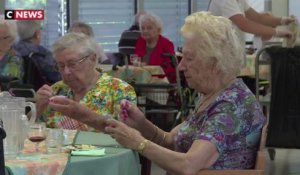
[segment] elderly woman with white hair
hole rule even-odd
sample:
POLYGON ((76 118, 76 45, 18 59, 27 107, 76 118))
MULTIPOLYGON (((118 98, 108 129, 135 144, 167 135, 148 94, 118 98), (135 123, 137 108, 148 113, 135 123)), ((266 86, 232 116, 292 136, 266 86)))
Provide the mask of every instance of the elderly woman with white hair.
POLYGON ((202 169, 249 169, 254 167, 257 149, 258 150, 261 131, 265 121, 259 102, 241 79, 236 78, 242 68, 243 56, 243 48, 239 45, 239 40, 233 28, 231 21, 223 17, 216 17, 207 12, 199 12, 190 15, 185 20, 185 24, 181 27, 181 32, 185 40, 183 48, 183 58, 178 67, 180 71, 183 71, 189 86, 203 95, 201 101, 192 114, 170 132, 166 132, 158 128, 145 118, 143 114, 139 111, 137 107, 129 102, 122 101, 121 105, 127 114, 123 112, 127 118, 125 124, 115 120, 108 120, 105 131, 115 138, 118 142, 126 147, 134 149, 167 171, 171 174, 195 174, 202 169))
MULTIPOLYGON (((61 79, 59 72, 55 68, 55 62, 51 52, 46 48, 40 45, 42 37, 41 24, 41 20, 21 20, 16 22, 17 26, 18 36, 19 34, 19 41, 13 46, 21 55, 25 60, 25 57, 32 60, 38 71, 39 72, 33 72, 40 74, 41 80, 35 80, 35 82, 32 82, 36 91, 44 84, 52 85, 53 84, 61 79)), ((33 76, 34 75, 29 75, 25 77, 33 76)))
POLYGON ((175 54, 174 45, 169 39, 161 35, 163 25, 161 19, 156 15, 149 12, 146 12, 139 17, 139 22, 141 34, 136 43, 135 52, 138 56, 142 58, 142 62, 148 65, 158 65, 162 67, 166 76, 171 83, 176 83, 176 76, 175 67, 171 63, 171 58, 162 54, 167 53, 175 54))
MULTIPOLYGON (((5 20, 3 15, 0 15, 0 84, 4 85, 5 84, 12 79, 16 78, 20 80, 22 80, 23 76, 23 63, 22 59, 18 53, 12 48, 12 46, 14 42, 17 37, 17 30, 16 26, 15 21, 9 20, 5 20)), ((6 87, 2 87, 2 90, 6 90, 6 87)))
MULTIPOLYGON (((48 127, 55 128, 86 130, 95 130, 82 123, 70 118, 81 113, 83 111, 90 110, 93 114, 97 114, 97 118, 101 121, 108 117, 118 118, 118 113, 120 101, 124 99, 131 101, 132 103, 136 103, 136 95, 132 86, 121 80, 110 76, 105 73, 99 73, 96 69, 98 59, 96 56, 96 44, 94 40, 88 36, 82 33, 68 33, 56 41, 53 46, 53 53, 58 70, 61 74, 62 80, 51 86, 45 85, 40 88, 37 92, 37 116, 40 116, 42 120, 46 121, 48 127), (52 100, 53 96, 67 100, 68 102, 78 106, 75 110, 71 110, 75 113, 64 115, 59 111, 47 106, 52 100)), ((83 121, 85 120, 85 116, 81 115, 83 121)))

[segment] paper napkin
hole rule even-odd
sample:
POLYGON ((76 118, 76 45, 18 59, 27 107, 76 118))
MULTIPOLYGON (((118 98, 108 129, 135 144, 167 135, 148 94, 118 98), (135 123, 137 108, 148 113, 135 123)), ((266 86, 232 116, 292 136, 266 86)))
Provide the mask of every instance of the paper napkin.
POLYGON ((103 149, 98 149, 82 150, 73 150, 71 151, 71 155, 76 156, 103 156, 107 155, 105 153, 105 148, 101 148, 103 149))

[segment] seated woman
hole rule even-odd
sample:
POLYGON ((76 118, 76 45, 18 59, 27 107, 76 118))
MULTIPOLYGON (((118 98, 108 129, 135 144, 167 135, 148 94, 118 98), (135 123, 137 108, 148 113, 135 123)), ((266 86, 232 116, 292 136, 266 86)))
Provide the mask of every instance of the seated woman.
POLYGON ((7 84, 10 80, 17 79, 22 80, 23 76, 23 63, 22 59, 18 53, 12 47, 13 44, 17 36, 17 30, 16 26, 15 21, 7 20, 5 20, 3 15, 0 15, 0 84, 2 84, 2 90, 7 90, 6 88, 7 84))
MULTIPOLYGON (((36 76, 33 80, 31 80, 35 82, 31 82, 27 79, 32 75, 26 75, 33 70, 24 70, 26 77, 24 77, 25 83, 33 84, 35 90, 38 90, 42 85, 46 83, 50 85, 54 84, 56 82, 61 80, 60 74, 55 68, 55 62, 51 52, 46 48, 40 45, 42 37, 41 24, 41 20, 21 20, 16 22, 19 36, 19 41, 13 46, 21 55, 25 60, 25 56, 26 57, 35 63, 37 72, 31 72, 33 73, 41 74, 36 76)), ((27 61, 27 65, 28 63, 30 61, 27 61)))
POLYGON ((121 102, 123 122, 115 120, 104 120, 90 110, 83 109, 82 105, 65 98, 52 98, 49 106, 66 114, 75 114, 70 116, 100 130, 104 130, 108 133, 121 144, 128 148, 136 150, 141 154, 167 171, 171 174, 195 174, 203 169, 249 169, 254 167, 256 151, 258 150, 259 142, 262 128, 265 122, 261 107, 253 94, 241 79, 236 78, 242 68, 243 58, 243 49, 229 19, 213 16, 207 12, 198 12, 187 17, 181 31, 185 41, 183 48, 183 58, 179 65, 179 70, 183 71, 189 86, 202 94, 202 100, 192 114, 170 132, 166 132, 153 125, 135 105, 125 100, 121 102))
POLYGON ((96 43, 89 37, 81 33, 68 33, 55 42, 53 46, 53 54, 56 62, 58 70, 61 74, 62 80, 51 86, 45 85, 37 91, 37 116, 41 116, 41 119, 46 121, 48 127, 55 128, 88 130, 92 129, 80 122, 71 119, 69 115, 66 116, 48 106, 50 98, 54 96, 64 96, 81 104, 94 111, 102 117, 109 115, 117 119, 118 104, 119 105, 121 99, 126 99, 135 103, 136 101, 136 95, 133 88, 128 84, 122 80, 111 77, 104 73, 100 73, 95 69, 98 62, 95 47, 96 43))
POLYGON ((126 147, 134 149, 167 171, 171 174, 195 174, 202 169, 247 169, 254 168, 256 152, 258 148, 262 128, 265 121, 260 105, 253 94, 243 82, 242 80, 236 78, 242 68, 243 58, 243 49, 240 44, 237 36, 233 29, 231 21, 225 18, 213 16, 206 12, 198 12, 187 17, 181 30, 185 43, 183 47, 183 58, 178 67, 180 71, 183 71, 189 86, 202 94, 202 98, 201 102, 193 114, 189 116, 180 124, 168 133, 156 127, 146 119, 136 106, 127 102, 122 102, 126 109, 129 115, 125 122, 136 129, 131 128, 120 122, 113 120, 107 121, 108 127, 104 130, 111 134, 118 142, 126 147))
POLYGON ((141 61, 149 65, 160 65, 163 69, 170 83, 176 83, 176 76, 175 67, 171 63, 171 59, 167 56, 163 56, 164 53, 170 53, 175 54, 174 47, 173 43, 168 39, 161 35, 162 29, 162 22, 160 18, 152 13, 146 12, 140 16, 139 21, 141 36, 138 38, 135 49, 135 54, 136 54, 143 59, 141 61))

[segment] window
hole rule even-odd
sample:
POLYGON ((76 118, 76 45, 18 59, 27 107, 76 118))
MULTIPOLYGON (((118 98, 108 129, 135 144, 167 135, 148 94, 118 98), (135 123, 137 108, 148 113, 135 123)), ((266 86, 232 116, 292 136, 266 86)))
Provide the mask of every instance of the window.
POLYGON ((169 39, 174 43, 175 49, 182 46, 183 44, 183 40, 180 33, 180 29, 184 22, 185 17, 188 15, 188 9, 189 9, 187 0, 144 0, 144 10, 152 12, 161 18, 163 22, 163 30, 162 34, 169 39))
POLYGON ((197 11, 207 11, 208 9, 208 5, 209 7, 210 0, 198 0, 196 1, 197 5, 197 11))
POLYGON ((78 7, 78 16, 79 20, 88 24, 91 25, 94 31, 96 41, 101 44, 105 51, 110 51, 110 52, 118 50, 118 43, 122 32, 130 27, 133 22, 134 18, 134 0, 100 0, 102 1, 96 0, 79 0, 78 7))

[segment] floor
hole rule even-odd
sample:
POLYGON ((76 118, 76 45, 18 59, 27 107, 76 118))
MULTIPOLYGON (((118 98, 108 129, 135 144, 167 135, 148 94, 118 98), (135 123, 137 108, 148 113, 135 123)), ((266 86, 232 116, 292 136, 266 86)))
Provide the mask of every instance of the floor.
MULTIPOLYGON (((265 175, 300 175, 300 149, 275 149, 276 154, 275 157, 274 161, 270 161, 268 156, 268 162, 265 175)), ((151 170, 151 175, 166 175, 165 171, 160 168, 156 165, 152 163, 151 170)))

